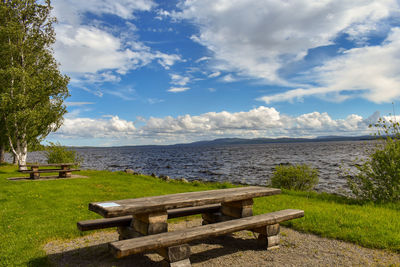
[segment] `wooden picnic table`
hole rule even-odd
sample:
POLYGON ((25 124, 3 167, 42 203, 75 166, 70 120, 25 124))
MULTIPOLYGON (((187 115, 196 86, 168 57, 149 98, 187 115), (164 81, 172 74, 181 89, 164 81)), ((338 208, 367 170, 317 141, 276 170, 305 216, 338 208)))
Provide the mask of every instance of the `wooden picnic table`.
MULTIPOLYGON (((94 202, 89 204, 89 210, 96 212, 106 218, 123 216, 126 215, 133 215, 144 216, 147 214, 156 214, 167 213, 167 210, 180 208, 201 206, 220 203, 222 207, 235 207, 246 211, 248 215, 252 216, 252 210, 253 198, 280 194, 281 189, 252 186, 248 187, 244 187, 225 189, 191 192, 165 195, 148 197, 119 200, 104 202, 94 202)), ((228 211, 233 209, 226 209, 221 212, 228 211)))
POLYGON ((253 216, 253 198, 275 195, 281 193, 280 189, 255 186, 182 193, 166 195, 89 203, 89 210, 96 212, 107 219, 101 219, 78 222, 78 228, 83 231, 118 226, 118 231, 120 235, 120 241, 109 243, 109 248, 117 258, 150 250, 154 250, 164 257, 168 266, 190 266, 190 248, 187 242, 204 238, 247 229, 259 233, 259 239, 270 249, 278 247, 279 241, 279 223, 288 220, 303 217, 305 212, 298 210, 284 210, 261 215, 253 216), (168 218, 188 215, 189 214, 202 214, 203 226, 172 232, 168 232, 168 218))
POLYGON ((29 170, 20 170, 20 172, 25 173, 29 173, 31 179, 36 179, 40 178, 40 173, 46 173, 57 172, 59 173, 58 177, 60 178, 64 178, 71 177, 71 172, 76 171, 81 171, 78 169, 71 169, 71 166, 78 165, 78 163, 50 163, 46 164, 42 163, 30 163, 32 164, 20 165, 20 169, 24 167, 28 167, 31 169, 29 170), (44 168, 46 169, 39 169, 43 167, 57 167, 53 169, 44 168))

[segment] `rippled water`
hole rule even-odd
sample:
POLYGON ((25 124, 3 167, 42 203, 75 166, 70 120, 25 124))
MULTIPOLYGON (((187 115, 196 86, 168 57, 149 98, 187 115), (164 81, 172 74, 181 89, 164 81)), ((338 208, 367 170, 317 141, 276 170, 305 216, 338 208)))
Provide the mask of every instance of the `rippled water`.
MULTIPOLYGON (((348 168, 352 166, 357 158, 362 159, 366 154, 365 150, 374 146, 373 141, 344 141, 342 142, 324 142, 290 143, 243 145, 197 146, 136 147, 100 148, 77 148, 78 153, 83 157, 82 169, 90 169, 119 171, 128 168, 144 174, 168 175, 172 178, 185 178, 189 180, 220 181, 259 185, 265 185, 270 178, 276 165, 283 164, 298 164, 307 163, 318 169, 320 173, 320 181, 316 189, 320 191, 342 193, 347 191, 346 180, 342 177, 340 167, 348 168)), ((45 162, 44 154, 40 152, 33 152, 28 155, 28 162, 45 162)))

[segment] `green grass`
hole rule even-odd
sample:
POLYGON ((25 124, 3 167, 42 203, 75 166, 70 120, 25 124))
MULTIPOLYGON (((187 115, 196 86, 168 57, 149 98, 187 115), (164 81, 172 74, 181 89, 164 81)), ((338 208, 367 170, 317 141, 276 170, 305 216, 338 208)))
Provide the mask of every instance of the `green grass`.
MULTIPOLYGON (((128 198, 231 187, 229 184, 165 182, 152 177, 128 175, 122 172, 92 171, 82 171, 78 174, 88 176, 89 178, 57 180, 26 181, 8 181, 6 177, 16 177, 21 176, 12 165, 2 165, 0 171, 0 266, 46 266, 48 262, 42 247, 51 240, 58 239, 66 239, 88 234, 77 231, 76 221, 99 218, 98 214, 88 211, 88 202, 105 201, 128 198)), ((255 199, 255 213, 261 213, 288 208, 305 209, 305 218, 299 219, 286 223, 286 225, 298 230, 317 234, 323 236, 349 241, 368 247, 385 249, 400 252, 400 204, 376 205, 372 203, 361 205, 345 199, 327 194, 305 193, 284 191, 282 195, 255 199)))

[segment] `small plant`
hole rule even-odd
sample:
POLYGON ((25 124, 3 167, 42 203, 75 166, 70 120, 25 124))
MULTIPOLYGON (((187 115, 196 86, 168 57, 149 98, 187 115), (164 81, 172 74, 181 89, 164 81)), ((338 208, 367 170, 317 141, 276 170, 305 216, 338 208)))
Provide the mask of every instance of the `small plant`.
POLYGON ((317 185, 319 180, 318 175, 319 173, 317 169, 313 168, 306 164, 300 165, 279 165, 275 167, 275 171, 271 180, 271 187, 283 188, 292 190, 305 191, 309 191, 313 189, 317 185))
POLYGON ((373 152, 369 154, 368 158, 361 163, 363 164, 356 164, 355 166, 358 172, 354 174, 347 173, 347 180, 350 189, 356 198, 362 200, 368 200, 382 202, 392 202, 400 200, 400 127, 399 123, 393 120, 387 120, 380 118, 376 124, 369 126, 377 129, 376 135, 382 140, 380 141, 373 152))
POLYGON ((75 163, 80 164, 82 160, 79 156, 75 150, 73 150, 69 149, 57 142, 58 143, 49 142, 49 145, 45 148, 47 160, 48 163, 75 163))

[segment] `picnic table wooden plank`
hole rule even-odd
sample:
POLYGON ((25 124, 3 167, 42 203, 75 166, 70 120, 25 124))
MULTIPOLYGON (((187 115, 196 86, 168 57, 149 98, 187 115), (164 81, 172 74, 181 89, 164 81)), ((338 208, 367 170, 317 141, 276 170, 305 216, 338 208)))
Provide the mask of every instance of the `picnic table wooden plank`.
POLYGON ((78 165, 78 163, 30 163, 32 164, 20 165, 20 167, 46 167, 63 166, 69 166, 78 165))
POLYGON ((39 170, 19 170, 19 172, 24 173, 48 173, 55 172, 53 173, 60 172, 65 172, 80 171, 80 169, 41 169, 39 170))
POLYGON ((202 206, 210 204, 238 201, 260 197, 274 195, 282 193, 280 189, 270 188, 255 186, 248 186, 250 187, 245 187, 225 189, 191 192, 166 195, 131 199, 119 200, 103 202, 94 202, 89 204, 89 210, 90 210, 99 214, 106 218, 137 214, 154 212, 180 208, 202 206))
MULTIPOLYGON (((113 227, 130 226, 133 218, 132 214, 131 215, 123 216, 118 217, 97 219, 91 220, 81 221, 77 223, 78 230, 84 231, 100 229, 108 228, 113 227)), ((177 209, 167 210, 168 219, 176 218, 193 215, 199 214, 207 212, 218 212, 222 206, 219 204, 214 204, 210 205, 196 207, 190 207, 177 209)))
POLYGON ((109 243, 109 247, 115 256, 119 258, 133 254, 140 253, 146 251, 151 250, 188 243, 188 242, 214 236, 222 235, 243 230, 259 228, 267 225, 271 225, 293 219, 304 217, 304 211, 300 210, 288 209, 260 215, 252 216, 219 223, 204 225, 173 232, 169 232, 124 240, 109 243))

